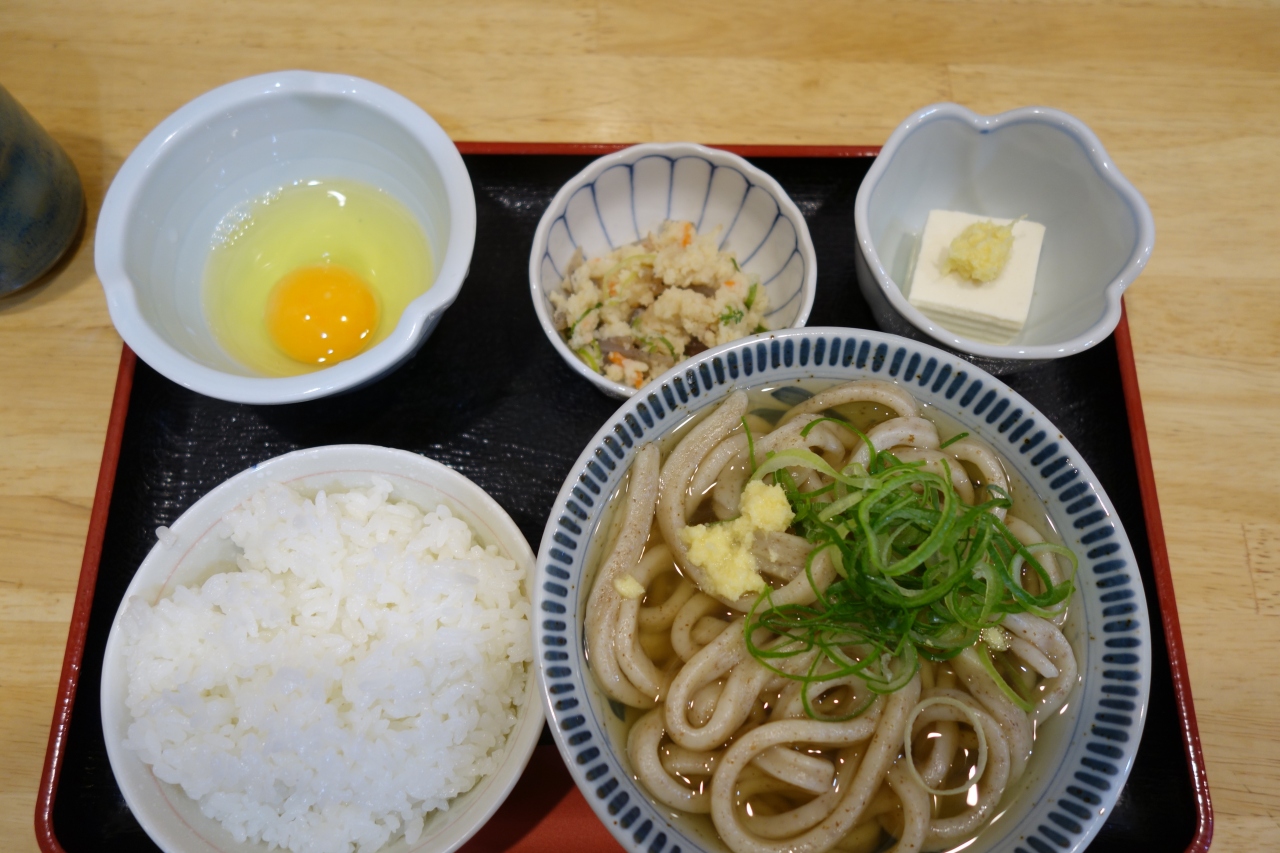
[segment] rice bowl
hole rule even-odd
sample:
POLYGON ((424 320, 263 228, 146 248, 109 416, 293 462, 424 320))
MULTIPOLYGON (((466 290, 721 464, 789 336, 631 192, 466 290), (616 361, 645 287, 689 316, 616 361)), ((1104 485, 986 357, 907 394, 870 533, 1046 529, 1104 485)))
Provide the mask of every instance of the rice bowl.
POLYGON ((372 447, 330 447, 289 454, 234 477, 201 500, 161 536, 126 593, 109 638, 103 673, 103 721, 109 758, 126 800, 146 831, 165 850, 252 850, 285 845, 298 850, 453 850, 474 833, 501 803, 522 771, 541 729, 542 712, 531 690, 528 578, 532 555, 518 530, 492 499, 460 475, 416 454, 372 447))

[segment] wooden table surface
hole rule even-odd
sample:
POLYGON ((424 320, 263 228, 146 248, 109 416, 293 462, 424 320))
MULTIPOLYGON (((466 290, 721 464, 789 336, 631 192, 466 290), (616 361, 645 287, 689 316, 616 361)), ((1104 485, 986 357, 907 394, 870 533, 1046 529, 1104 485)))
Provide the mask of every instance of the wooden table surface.
POLYGON ((0 0, 0 82, 54 135, 80 169, 88 200, 87 232, 68 263, 47 281, 0 301, 0 750, 0 847, 36 850, 32 817, 121 346, 93 269, 92 240, 104 192, 130 150, 167 114, 207 89, 247 75, 294 67, 361 75, 399 91, 426 109, 457 140, 626 142, 683 139, 713 143, 880 144, 907 113, 930 102, 952 100, 987 114, 1033 103, 1059 107, 1085 120, 1152 205, 1158 232, 1155 256, 1126 299, 1216 820, 1214 850, 1280 850, 1280 662, 1261 653, 1280 646, 1280 36, 1280 8, 1263 0, 957 2, 785 3, 774 0, 609 2, 605 0, 381 3, 113 0, 0 0))

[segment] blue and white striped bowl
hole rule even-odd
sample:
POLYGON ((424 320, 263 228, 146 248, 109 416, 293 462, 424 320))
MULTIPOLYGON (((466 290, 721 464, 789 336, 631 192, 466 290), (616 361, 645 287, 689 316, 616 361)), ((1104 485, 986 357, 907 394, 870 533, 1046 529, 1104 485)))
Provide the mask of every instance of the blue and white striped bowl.
POLYGON ((921 401, 997 449, 1008 465, 1044 503, 1055 529, 1080 560, 1066 634, 1076 651, 1081 681, 1060 716, 1040 730, 1035 752, 1017 798, 984 831, 966 853, 1071 853, 1082 850, 1101 828, 1118 799, 1137 751, 1147 708, 1151 669, 1150 625, 1136 559, 1121 522, 1093 472, 1057 428, 1017 393, 969 362, 931 346, 879 332, 836 328, 787 330, 727 344, 694 357, 656 379, 620 407, 581 454, 556 500, 539 549, 533 595, 538 672, 550 725, 567 766, 593 809, 626 850, 636 853, 688 853, 724 850, 700 822, 679 818, 652 801, 633 778, 620 736, 619 707, 611 707, 587 670, 583 644, 583 611, 601 549, 594 538, 639 446, 664 437, 738 388, 766 388, 787 405, 808 395, 797 383, 877 378, 899 383, 921 401))
POLYGON ((768 293, 770 309, 765 321, 771 329, 801 327, 806 321, 813 302, 817 273, 815 252, 804 217, 776 180, 735 154, 691 143, 650 143, 633 146, 598 159, 562 187, 542 217, 535 234, 528 271, 535 310, 547 336, 567 363, 607 394, 622 399, 637 393, 635 389, 595 373, 573 354, 553 325, 549 294, 562 286, 569 261, 580 247, 585 258, 601 256, 621 246, 641 240, 667 219, 692 221, 701 234, 720 227, 719 246, 733 251, 743 271, 756 275, 768 293))

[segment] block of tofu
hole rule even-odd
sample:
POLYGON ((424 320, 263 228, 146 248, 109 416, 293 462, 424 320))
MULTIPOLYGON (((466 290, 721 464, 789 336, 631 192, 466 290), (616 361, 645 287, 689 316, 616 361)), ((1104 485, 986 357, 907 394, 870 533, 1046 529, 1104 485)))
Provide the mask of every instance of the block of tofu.
POLYGON ((945 210, 931 210, 928 216, 907 293, 908 301, 935 322, 963 337, 990 343, 1008 343, 1025 324, 1031 302, 1045 229, 1044 225, 1023 219, 1018 221, 945 210), (951 243, 967 226, 978 222, 992 222, 1002 225, 1012 223, 1013 242, 1008 259, 1000 275, 990 282, 974 282, 954 272, 943 274, 942 269, 951 243))

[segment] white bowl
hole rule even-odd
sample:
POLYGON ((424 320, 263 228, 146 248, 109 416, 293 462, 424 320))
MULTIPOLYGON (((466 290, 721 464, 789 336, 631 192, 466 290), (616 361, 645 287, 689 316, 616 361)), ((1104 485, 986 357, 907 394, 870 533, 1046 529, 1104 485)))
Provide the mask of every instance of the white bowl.
MULTIPOLYGON (((244 853, 267 850, 266 845, 239 843, 178 787, 160 781, 132 750, 122 745, 132 718, 125 703, 128 681, 121 648, 120 615, 133 595, 152 601, 171 595, 177 586, 197 584, 235 559, 236 547, 217 533, 220 518, 270 482, 281 482, 305 490, 368 487, 374 475, 391 481, 395 496, 428 510, 442 503, 470 525, 481 545, 496 545, 500 553, 526 568, 525 594, 530 594, 534 557, 525 538, 506 512, 481 487, 444 465, 412 452, 364 445, 344 445, 301 450, 277 457, 234 476, 205 495, 171 526, 172 540, 157 544, 138 569, 125 594, 108 639, 104 657, 101 690, 101 714, 106 747, 111 767, 129 808, 152 840, 168 853, 244 853)), ((422 836, 411 848, 402 839, 382 849, 384 853, 450 853, 476 833, 501 805, 522 773, 542 731, 544 715, 535 691, 535 676, 530 665, 526 700, 506 743, 500 768, 428 819, 422 836)))
POLYGON ((720 247, 734 252, 742 270, 758 276, 769 297, 768 327, 776 329, 804 326, 812 306, 817 278, 816 256, 805 218, 777 181, 736 154, 691 143, 647 143, 626 148, 596 160, 561 188, 538 223, 530 256, 529 273, 534 308, 546 335, 565 362, 607 394, 623 400, 638 390, 594 372, 571 351, 553 324, 549 294, 562 286, 565 268, 579 247, 586 258, 601 256, 621 246, 641 240, 666 220, 688 220, 703 234, 721 226, 720 247))
POLYGON ((996 373, 1083 351, 1104 340, 1114 329, 1121 315, 1121 296, 1147 263, 1154 246, 1154 223, 1147 202, 1111 161, 1096 135, 1079 120, 1058 110, 1031 106, 992 116, 979 115, 956 103, 927 106, 910 115, 892 134, 861 185, 855 202, 855 224, 860 253, 857 270, 858 283, 881 328, 978 357, 978 364, 996 373), (949 209, 987 216, 1012 218, 1023 216, 1047 226, 1032 301, 1025 328, 1009 344, 999 345, 965 339, 932 321, 907 301, 903 287, 930 209, 949 209))
POLYGON ((436 122, 413 102, 380 85, 349 76, 290 71, 245 78, 201 95, 168 117, 140 143, 123 165, 105 197, 96 235, 95 261, 113 323, 127 344, 150 366, 177 383, 209 396, 246 403, 281 403, 321 397, 366 382, 392 369, 416 350, 457 295, 468 270, 475 238, 475 201, 467 170, 455 146, 436 122), (293 181, 318 177, 353 179, 382 189, 404 204, 420 224, 431 248, 436 277, 427 291, 408 306, 390 336, 362 354, 321 371, 285 378, 264 378, 231 358, 215 341, 201 307, 201 278, 215 226, 230 209, 293 181))
POLYGON ((552 732, 566 764, 591 808, 628 853, 726 853, 727 847, 712 834, 704 817, 683 818, 653 800, 634 777, 619 723, 624 708, 603 695, 588 668, 583 639, 586 601, 610 531, 611 497, 618 495, 639 448, 668 437, 739 389, 767 389, 784 409, 810 396, 803 383, 876 379, 900 385, 922 403, 1000 452, 1009 468, 1043 502, 1052 525, 1080 560, 1065 634, 1076 652, 1080 684, 1057 716, 1037 733, 1037 749, 1021 782, 1021 796, 1009 800, 973 842, 962 846, 966 853, 1005 853, 1016 850, 1082 852, 1112 813, 1138 751, 1147 709, 1153 658, 1151 634, 1139 565, 1117 512, 1086 462, 1055 426, 1015 391, 960 357, 925 344, 874 331, 816 327, 783 331, 714 347, 655 379, 609 418, 578 457, 554 503, 539 550, 533 606, 543 617, 535 631, 539 679, 552 732))

